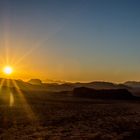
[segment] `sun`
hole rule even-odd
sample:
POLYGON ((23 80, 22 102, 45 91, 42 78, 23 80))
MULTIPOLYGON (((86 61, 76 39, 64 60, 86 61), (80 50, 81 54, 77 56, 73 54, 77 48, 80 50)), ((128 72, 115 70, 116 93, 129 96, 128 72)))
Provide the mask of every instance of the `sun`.
POLYGON ((11 75, 13 72, 13 68, 10 66, 5 66, 3 69, 4 74, 9 75, 11 75))

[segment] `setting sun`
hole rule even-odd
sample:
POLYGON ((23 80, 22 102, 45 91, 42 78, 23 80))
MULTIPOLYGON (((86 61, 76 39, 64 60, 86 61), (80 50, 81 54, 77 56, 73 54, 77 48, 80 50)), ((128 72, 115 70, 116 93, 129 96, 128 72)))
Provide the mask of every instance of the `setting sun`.
POLYGON ((4 74, 9 75, 13 73, 13 68, 11 66, 7 66, 3 68, 3 70, 4 74))

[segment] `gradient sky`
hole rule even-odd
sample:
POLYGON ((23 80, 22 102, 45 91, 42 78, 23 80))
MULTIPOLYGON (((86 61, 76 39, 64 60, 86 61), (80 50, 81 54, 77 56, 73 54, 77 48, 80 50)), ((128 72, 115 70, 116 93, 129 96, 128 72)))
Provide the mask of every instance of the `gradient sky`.
POLYGON ((43 80, 50 79, 54 80, 75 81, 91 81, 95 80, 119 82, 130 80, 140 80, 140 5, 140 0, 0 0, 0 51, 1 67, 7 64, 12 65, 15 69, 14 78, 20 78, 24 79, 35 78, 40 78, 43 80))

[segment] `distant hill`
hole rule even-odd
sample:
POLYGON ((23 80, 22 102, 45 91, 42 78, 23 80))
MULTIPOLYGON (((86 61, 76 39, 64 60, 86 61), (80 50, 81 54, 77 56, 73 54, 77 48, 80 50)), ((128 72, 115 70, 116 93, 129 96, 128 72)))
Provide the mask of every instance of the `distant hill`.
POLYGON ((18 87, 19 89, 24 90, 30 90, 28 91, 32 90, 41 91, 42 90, 46 90, 46 87, 42 85, 34 85, 27 82, 25 82, 21 80, 6 79, 4 79, 0 78, 1 88, 3 87, 16 88, 18 87))
POLYGON ((53 83, 45 83, 44 85, 46 86, 48 90, 55 91, 71 91, 75 88, 80 87, 84 87, 98 89, 121 89, 119 88, 124 89, 130 89, 132 88, 126 85, 120 84, 116 84, 108 82, 90 82, 88 83, 65 83, 61 84, 53 83))
POLYGON ((128 81, 123 84, 126 86, 127 86, 131 87, 130 91, 135 95, 138 96, 140 96, 140 82, 136 81, 128 81))
POLYGON ((140 96, 140 82, 130 81, 126 82, 122 84, 117 84, 109 82, 105 82, 95 81, 87 83, 79 83, 81 82, 73 83, 68 82, 62 83, 44 83, 39 79, 32 79, 27 82, 21 80, 9 79, 4 79, 0 78, 1 88, 2 86, 14 88, 15 86, 14 82, 15 83, 16 83, 18 87, 22 90, 35 91, 43 91, 56 92, 69 91, 73 91, 75 88, 82 87, 90 88, 98 90, 116 89, 125 89, 129 91, 135 95, 140 96))
POLYGON ((42 81, 39 79, 32 79, 27 82, 33 85, 42 85, 42 81))
POLYGON ((131 88, 129 86, 121 84, 115 84, 110 82, 106 82, 94 81, 95 82, 83 83, 77 83, 75 84, 77 88, 78 87, 83 87, 81 86, 85 87, 97 89, 117 89, 122 88, 126 89, 131 88))
POLYGON ((97 90, 90 88, 82 87, 78 87, 80 88, 75 88, 73 91, 73 95, 77 97, 91 98, 102 99, 126 99, 124 100, 128 99, 126 100, 140 99, 140 98, 137 97, 132 95, 131 92, 127 91, 129 90, 123 89, 111 89, 97 90))
POLYGON ((134 81, 128 81, 124 83, 124 85, 129 86, 135 88, 140 88, 140 82, 134 81))

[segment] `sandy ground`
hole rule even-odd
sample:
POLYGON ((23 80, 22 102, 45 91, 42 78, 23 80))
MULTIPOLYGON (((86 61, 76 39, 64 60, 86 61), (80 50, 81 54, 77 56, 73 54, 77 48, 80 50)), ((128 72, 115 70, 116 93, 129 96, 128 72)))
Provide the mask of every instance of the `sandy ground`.
POLYGON ((33 139, 42 140, 48 139, 51 140, 140 140, 140 102, 128 101, 111 101, 95 100, 85 99, 56 94, 38 93, 22 93, 24 92, 15 93, 9 90, 0 93, 0 139, 5 140, 35 140, 33 139))

